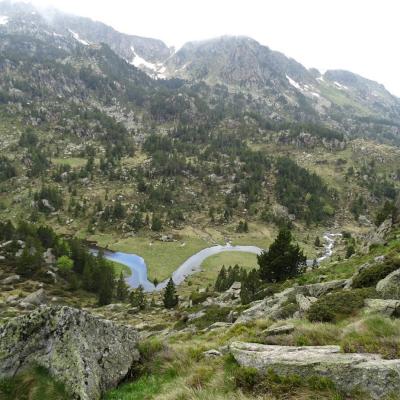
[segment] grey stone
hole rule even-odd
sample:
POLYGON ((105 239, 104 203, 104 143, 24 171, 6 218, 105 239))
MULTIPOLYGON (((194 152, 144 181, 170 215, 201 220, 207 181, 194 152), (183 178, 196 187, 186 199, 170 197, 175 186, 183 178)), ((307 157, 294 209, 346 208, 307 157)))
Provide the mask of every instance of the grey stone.
POLYGON ((221 357, 222 355, 222 353, 215 349, 213 349, 203 352, 204 356, 207 358, 221 357))
POLYGON ((49 370, 50 374, 65 384, 71 395, 71 399, 88 400, 97 400, 107 390, 117 385, 128 373, 134 362, 140 357, 136 347, 138 337, 136 331, 129 327, 116 325, 110 321, 100 319, 84 311, 68 307, 49 307, 45 306, 25 316, 14 318, 0 328, 0 378, 15 376, 19 372, 35 364, 41 365, 49 370))
POLYGON ((311 296, 307 297, 300 293, 296 295, 296 301, 299 307, 300 312, 304 313, 304 312, 308 311, 308 310, 315 301, 317 301, 317 298, 311 296))
POLYGON ((366 308, 368 312, 379 313, 390 317, 395 316, 400 316, 400 300, 395 300, 375 299, 365 299, 364 302, 366 308))
POLYGON ((231 323, 223 322, 215 322, 207 328, 206 329, 207 331, 219 329, 227 329, 231 327, 232 325, 231 323))
POLYGON ((9 276, 1 281, 1 284, 5 285, 12 284, 13 284, 19 281, 20 279, 20 275, 16 274, 9 276))
POLYGON ((400 300, 400 268, 387 276, 383 279, 378 282, 376 286, 376 291, 383 297, 387 299, 393 299, 400 300))
POLYGON ((202 317, 206 314, 204 309, 199 311, 188 315, 187 320, 189 322, 198 319, 202 317))
POLYGON ((36 306, 43 304, 47 301, 47 298, 44 289, 40 289, 30 294, 23 299, 22 298, 21 303, 30 304, 36 306))
POLYGON ((292 333, 295 329, 294 325, 290 324, 285 324, 287 325, 276 326, 278 325, 273 325, 267 329, 262 332, 266 334, 266 335, 271 336, 279 335, 284 334, 288 334, 292 333))
POLYGON ((304 347, 264 345, 251 343, 235 342, 230 345, 230 351, 235 359, 241 366, 252 367, 264 373, 271 368, 276 374, 286 376, 295 374, 303 377, 318 376, 330 379, 342 393, 348 394, 355 390, 360 390, 368 396, 375 400, 383 399, 392 394, 398 394, 400 390, 400 360, 384 360, 377 354, 359 354, 355 353, 349 354, 341 353, 340 346, 308 346, 304 347))

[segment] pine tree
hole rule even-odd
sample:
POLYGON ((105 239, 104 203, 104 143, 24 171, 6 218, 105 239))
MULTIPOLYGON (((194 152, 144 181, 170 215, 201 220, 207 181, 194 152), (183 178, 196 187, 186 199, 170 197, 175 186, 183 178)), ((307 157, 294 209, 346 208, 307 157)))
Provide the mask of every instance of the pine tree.
POLYGON ((290 230, 286 229, 281 229, 277 237, 274 242, 270 247, 268 251, 263 251, 257 258, 260 269, 259 271, 261 279, 267 282, 280 282, 292 277, 299 275, 304 269, 306 262, 306 258, 303 254, 298 245, 292 244, 292 238, 290 230))
POLYGON ((260 282, 258 272, 255 268, 247 274, 241 282, 241 290, 240 295, 242 304, 248 304, 255 299, 255 296, 260 286, 260 282))
POLYGON ((120 276, 117 282, 116 295, 116 299, 123 302, 124 301, 127 299, 129 293, 128 292, 128 287, 126 283, 122 272, 121 271, 120 276))
POLYGON ((174 283, 171 277, 167 284, 164 294, 163 299, 163 301, 165 308, 174 308, 178 303, 179 302, 178 295, 176 295, 176 291, 174 283))
POLYGON ((320 247, 321 245, 320 238, 317 236, 315 240, 314 245, 316 247, 320 247))
POLYGON ((104 258, 100 258, 98 261, 97 273, 98 277, 98 293, 99 305, 105 305, 110 304, 113 298, 114 291, 115 285, 115 279, 113 267, 104 258))
POLYGON ((161 219, 157 216, 153 216, 151 228, 152 231, 158 232, 162 230, 162 223, 161 219))
POLYGON ((132 290, 129 295, 129 299, 132 306, 134 307, 138 307, 143 310, 146 306, 146 299, 143 286, 139 285, 140 286, 136 289, 132 290))
POLYGON ((222 267, 218 275, 215 285, 215 289, 217 292, 221 292, 225 289, 222 289, 225 287, 225 283, 227 276, 225 266, 222 266, 222 267))

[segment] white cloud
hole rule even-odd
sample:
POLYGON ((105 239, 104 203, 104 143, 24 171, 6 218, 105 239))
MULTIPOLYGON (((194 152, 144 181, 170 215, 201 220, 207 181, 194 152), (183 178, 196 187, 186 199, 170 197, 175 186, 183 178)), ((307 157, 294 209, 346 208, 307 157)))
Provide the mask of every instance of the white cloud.
POLYGON ((88 16, 111 25, 123 32, 162 39, 171 45, 180 46, 188 40, 197 40, 227 34, 242 34, 247 35, 272 48, 283 52, 309 67, 315 67, 321 70, 330 69, 347 69, 384 84, 390 90, 400 96, 400 58, 398 54, 398 17, 400 13, 400 2, 396 0, 306 0, 204 0, 200 1, 162 0, 143 1, 139 0, 115 0, 111 1, 91 0, 38 0, 34 3, 50 5, 76 14, 88 16))

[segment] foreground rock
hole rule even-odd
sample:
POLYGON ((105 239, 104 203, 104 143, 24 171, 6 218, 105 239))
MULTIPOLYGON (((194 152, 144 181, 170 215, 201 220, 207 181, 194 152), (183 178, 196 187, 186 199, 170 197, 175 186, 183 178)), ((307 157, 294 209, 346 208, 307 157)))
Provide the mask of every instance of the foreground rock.
POLYGON ((378 282, 376 287, 376 291, 383 297, 387 299, 395 299, 400 300, 400 268, 387 276, 383 279, 378 282))
POLYGON ((22 317, 15 318, 0 328, 0 377, 11 377, 36 363, 48 369, 51 375, 65 384, 73 399, 86 400, 99 399, 103 392, 117 385, 129 372, 134 362, 138 360, 139 354, 136 348, 138 337, 136 331, 131 328, 117 325, 109 321, 100 319, 86 312, 68 307, 42 307, 27 315, 22 317))
POLYGON ((355 390, 360 390, 373 399, 382 399, 392 394, 397 394, 400 390, 400 360, 383 360, 379 355, 371 354, 345 354, 340 352, 339 346, 314 346, 304 347, 263 345, 250 343, 236 342, 231 344, 230 351, 240 366, 253 367, 264 373, 271 368, 277 375, 291 375, 295 374, 304 377, 318 376, 325 377, 331 380, 339 390, 347 394, 355 390))

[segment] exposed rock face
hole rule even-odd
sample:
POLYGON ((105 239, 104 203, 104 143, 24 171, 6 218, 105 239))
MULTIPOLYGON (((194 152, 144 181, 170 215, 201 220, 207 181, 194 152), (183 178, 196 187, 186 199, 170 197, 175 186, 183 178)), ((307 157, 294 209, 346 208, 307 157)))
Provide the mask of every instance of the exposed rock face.
POLYGON ((385 238, 388 234, 390 231, 392 227, 392 221, 391 219, 387 219, 373 232, 366 237, 366 242, 368 247, 372 245, 376 245, 376 244, 380 245, 385 243, 385 238))
POLYGON ((35 363, 46 367, 52 376, 65 383, 71 394, 71 399, 88 400, 99 399, 104 391, 115 386, 126 376, 134 362, 138 360, 139 354, 136 348, 138 336, 134 329, 124 326, 119 326, 109 321, 100 319, 84 311, 68 307, 43 307, 25 316, 15 318, 0 328, 0 378, 12 376, 35 363))
POLYGON ((241 323, 256 319, 262 318, 281 319, 281 312, 284 305, 290 298, 301 294, 310 298, 316 298, 336 289, 343 288, 346 283, 346 280, 335 280, 324 283, 319 283, 301 286, 296 286, 287 289, 270 297, 268 297, 260 301, 252 302, 253 306, 243 312, 236 321, 236 323, 241 323))
POLYGON ((377 283, 376 289, 379 294, 383 297, 389 299, 393 299, 400 300, 400 268, 387 276, 383 279, 377 283))
POLYGON ((389 317, 396 316, 394 317, 400 316, 400 300, 395 300, 373 299, 364 299, 365 306, 369 312, 374 313, 380 313, 389 317))
POLYGON ((333 381, 338 389, 345 393, 349 393, 354 390, 361 390, 374 399, 382 399, 389 395, 400 391, 400 360, 383 360, 379 355, 371 354, 345 354, 340 352, 339 346, 314 346, 304 347, 263 345, 250 343, 236 342, 231 344, 230 351, 238 363, 242 366, 252 367, 264 372, 271 368, 277 375, 291 375, 295 374, 306 377, 315 376, 326 377, 333 381))
POLYGON ((300 293, 296 295, 296 301, 299 307, 299 311, 303 313, 306 312, 317 299, 316 297, 310 297, 312 296, 307 297, 300 293))
POLYGON ((13 284, 19 281, 20 279, 20 275, 15 274, 10 276, 6 278, 4 278, 1 282, 1 284, 6 285, 13 284))
POLYGON ((46 302, 47 301, 47 297, 45 293, 44 289, 41 288, 25 297, 20 303, 22 305, 27 305, 38 306, 46 302))

